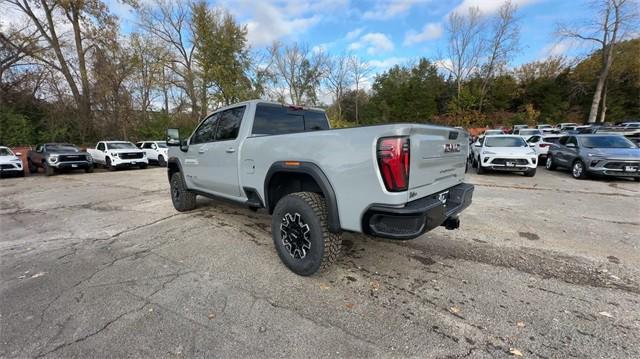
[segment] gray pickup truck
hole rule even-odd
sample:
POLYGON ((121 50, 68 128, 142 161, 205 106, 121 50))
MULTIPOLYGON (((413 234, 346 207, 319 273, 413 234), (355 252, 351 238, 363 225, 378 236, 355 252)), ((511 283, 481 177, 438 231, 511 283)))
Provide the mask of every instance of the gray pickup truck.
POLYGON ((167 129, 167 143, 169 147, 168 174, 173 205, 179 212, 195 209, 197 195, 227 199, 244 204, 252 209, 265 208, 272 216, 272 236, 280 259, 294 273, 306 276, 328 267, 336 258, 341 248, 341 231, 363 232, 373 236, 394 239, 412 239, 440 225, 452 230, 459 227, 458 214, 472 202, 473 185, 463 183, 468 147, 468 133, 452 128, 418 124, 393 124, 331 130, 325 111, 253 100, 220 109, 203 119, 189 138, 181 139, 178 129, 167 129))

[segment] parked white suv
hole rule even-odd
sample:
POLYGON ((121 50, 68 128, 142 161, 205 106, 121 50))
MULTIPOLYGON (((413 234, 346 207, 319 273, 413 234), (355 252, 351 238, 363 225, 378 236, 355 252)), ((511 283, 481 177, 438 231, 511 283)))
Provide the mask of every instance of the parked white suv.
POLYGON ((135 166, 143 169, 148 167, 148 160, 145 152, 137 148, 133 143, 126 141, 99 141, 94 149, 87 148, 87 152, 92 156, 94 164, 99 164, 110 170, 114 170, 121 167, 131 167, 135 166))
POLYGON ((144 151, 149 162, 153 162, 165 168, 167 164, 168 154, 168 148, 165 141, 142 141, 136 143, 136 146, 144 151))
POLYGON ((539 164, 545 164, 546 162, 548 152, 550 147, 554 144, 558 144, 561 135, 545 135, 541 136, 537 135, 535 136, 531 136, 527 141, 537 154, 539 164))
POLYGON ((19 157, 21 153, 14 154, 8 147, 0 146, 0 177, 5 173, 10 174, 14 174, 21 177, 24 176, 24 170, 21 159, 19 157))
POLYGON ((478 174, 482 174, 489 170, 502 171, 523 172, 526 176, 531 177, 535 176, 537 164, 537 157, 536 153, 521 136, 515 135, 501 135, 497 136, 486 136, 482 144, 474 144, 479 151, 479 155, 474 162, 478 174))

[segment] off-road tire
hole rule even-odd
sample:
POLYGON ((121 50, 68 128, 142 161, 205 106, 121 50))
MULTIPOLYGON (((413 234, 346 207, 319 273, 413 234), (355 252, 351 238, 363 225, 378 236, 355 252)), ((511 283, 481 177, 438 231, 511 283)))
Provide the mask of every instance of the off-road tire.
POLYGON ((146 164, 142 164, 138 167, 141 169, 145 169, 149 166, 146 164))
POLYGON ((196 194, 188 190, 181 172, 175 172, 171 177, 170 185, 171 197, 174 208, 178 211, 182 212, 189 211, 193 210, 196 206, 196 194))
POLYGON ((571 167, 571 172, 572 176, 576 179, 586 179, 587 177, 587 173, 586 166, 583 161, 582 161, 578 159, 574 161, 571 167), (575 168, 577 165, 581 165, 582 171, 578 174, 575 173, 577 172, 575 168))
POLYGON ((293 272, 302 276, 309 276, 326 269, 336 260, 340 252, 342 239, 341 233, 331 233, 328 228, 328 213, 325 199, 319 194, 311 192, 296 192, 288 195, 280 199, 276 205, 272 218, 272 236, 278 255, 283 263, 293 272), (310 248, 308 253, 302 258, 294 258, 284 244, 282 239, 281 228, 284 217, 288 213, 297 213, 305 224, 309 225, 309 236, 310 248))
POLYGON ((166 158, 165 160, 164 156, 160 155, 159 157, 158 155, 158 165, 162 167, 166 167, 167 165, 166 158))
POLYGON ((55 174, 55 169, 47 164, 46 162, 43 162, 43 168, 46 176, 51 176, 55 174))
POLYGON ((524 172, 524 175, 527 177, 534 177, 536 173, 537 169, 535 168, 531 169, 530 169, 524 172))
POLYGON ((38 172, 38 168, 34 165, 30 159, 28 161, 28 166, 29 172, 33 174, 38 172))
POLYGON ((552 171, 556 169, 557 167, 558 166, 554 163, 553 156, 552 158, 551 154, 548 154, 546 159, 545 166, 546 169, 552 171))

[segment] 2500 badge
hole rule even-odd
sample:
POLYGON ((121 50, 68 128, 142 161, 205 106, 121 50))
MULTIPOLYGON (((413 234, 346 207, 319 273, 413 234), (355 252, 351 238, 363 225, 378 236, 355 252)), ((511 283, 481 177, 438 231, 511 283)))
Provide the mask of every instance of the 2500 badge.
POLYGON ((459 152, 461 151, 461 147, 459 143, 448 143, 443 145, 444 149, 444 153, 452 153, 459 152))

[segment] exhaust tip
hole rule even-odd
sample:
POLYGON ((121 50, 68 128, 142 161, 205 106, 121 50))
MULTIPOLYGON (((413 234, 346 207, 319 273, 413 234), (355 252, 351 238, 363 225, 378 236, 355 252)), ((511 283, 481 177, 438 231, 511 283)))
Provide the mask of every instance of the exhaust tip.
POLYGON ((460 218, 459 220, 458 216, 453 216, 448 218, 447 218, 442 225, 443 226, 448 230, 454 230, 459 228, 460 226, 460 218))

